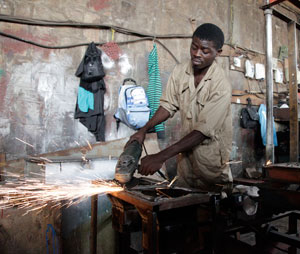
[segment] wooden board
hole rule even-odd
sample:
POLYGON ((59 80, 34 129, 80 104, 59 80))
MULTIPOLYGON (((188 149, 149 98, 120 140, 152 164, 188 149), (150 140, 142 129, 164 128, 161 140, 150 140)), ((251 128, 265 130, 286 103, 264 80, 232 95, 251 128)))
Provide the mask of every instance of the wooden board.
POLYGON ((252 104, 252 105, 257 106, 258 106, 261 104, 265 103, 265 100, 262 95, 249 94, 243 91, 239 90, 232 90, 232 96, 231 103, 246 105, 247 105, 247 98, 251 98, 252 104))

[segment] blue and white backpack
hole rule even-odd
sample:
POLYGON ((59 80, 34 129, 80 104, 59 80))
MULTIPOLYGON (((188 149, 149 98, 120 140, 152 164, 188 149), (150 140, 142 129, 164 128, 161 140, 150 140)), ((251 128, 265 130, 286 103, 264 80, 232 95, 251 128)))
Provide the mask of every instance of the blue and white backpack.
POLYGON ((142 128, 148 121, 150 114, 150 110, 147 96, 143 87, 137 86, 136 81, 130 78, 126 78, 123 82, 119 89, 118 106, 117 110, 114 116, 117 122, 117 129, 120 121, 129 127, 135 130, 142 128))

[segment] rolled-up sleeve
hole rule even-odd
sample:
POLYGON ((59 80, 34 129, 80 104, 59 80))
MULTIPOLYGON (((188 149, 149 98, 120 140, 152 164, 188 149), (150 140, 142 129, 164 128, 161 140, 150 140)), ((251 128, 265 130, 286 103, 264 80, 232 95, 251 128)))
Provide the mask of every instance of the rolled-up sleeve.
POLYGON ((170 113, 170 117, 173 117, 175 113, 179 110, 179 104, 177 90, 178 89, 175 79, 176 81, 175 75, 176 71, 175 68, 168 80, 167 85, 160 100, 160 105, 170 113))
POLYGON ((232 113, 230 109, 231 101, 231 92, 228 90, 223 91, 222 89, 221 91, 217 91, 212 94, 210 99, 204 103, 204 104, 198 119, 193 126, 195 130, 199 131, 203 134, 208 137, 213 138, 216 134, 222 127, 225 121, 228 116, 228 112, 232 113))

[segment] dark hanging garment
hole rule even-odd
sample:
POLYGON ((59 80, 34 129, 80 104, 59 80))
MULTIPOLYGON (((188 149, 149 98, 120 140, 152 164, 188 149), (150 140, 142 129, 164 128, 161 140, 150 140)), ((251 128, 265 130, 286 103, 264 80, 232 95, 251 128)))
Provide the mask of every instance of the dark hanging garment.
POLYGON ((258 125, 259 121, 259 116, 257 110, 252 107, 251 98, 247 98, 248 103, 246 107, 241 110, 240 121, 241 127, 247 129, 256 129, 258 125))
POLYGON ((105 75, 101 58, 101 54, 102 54, 101 50, 97 48, 93 41, 92 43, 90 43, 80 64, 75 74, 76 76, 81 78, 81 82, 88 82, 88 83, 92 82, 97 81, 103 78, 105 75))
POLYGON ((79 119, 79 120, 90 132, 94 134, 96 141, 105 141, 105 127, 104 104, 104 96, 106 89, 104 79, 103 81, 104 73, 103 68, 101 60, 101 52, 92 42, 88 47, 86 51, 85 55, 76 72, 75 75, 80 78, 80 87, 89 92, 93 94, 94 101, 93 110, 90 106, 86 112, 81 111, 78 103, 80 103, 77 98, 76 106, 75 111, 75 119, 79 119), (94 58, 92 59, 93 63, 91 63, 90 56, 92 53, 94 58))

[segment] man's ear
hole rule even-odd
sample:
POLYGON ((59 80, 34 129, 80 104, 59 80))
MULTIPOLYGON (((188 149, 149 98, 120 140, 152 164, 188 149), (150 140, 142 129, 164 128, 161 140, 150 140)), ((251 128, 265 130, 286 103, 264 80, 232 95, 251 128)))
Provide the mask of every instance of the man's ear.
POLYGON ((223 50, 222 49, 218 49, 217 51, 217 55, 215 56, 219 56, 222 52, 223 50))

